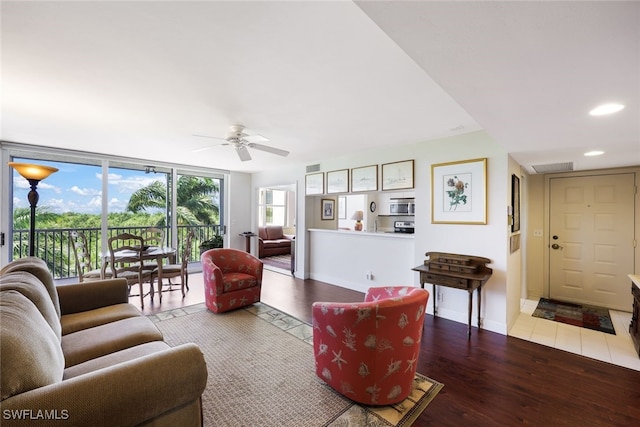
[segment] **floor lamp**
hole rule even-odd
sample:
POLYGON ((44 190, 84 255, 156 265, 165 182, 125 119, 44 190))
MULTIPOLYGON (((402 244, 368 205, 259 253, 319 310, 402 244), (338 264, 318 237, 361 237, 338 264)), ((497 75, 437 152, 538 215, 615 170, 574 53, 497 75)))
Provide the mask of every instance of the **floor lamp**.
POLYGON ((28 200, 31 208, 30 215, 29 242, 29 256, 35 256, 35 218, 36 208, 39 198, 37 191, 37 186, 39 182, 58 170, 57 168, 41 165, 11 162, 10 162, 7 164, 12 167, 23 177, 29 182, 31 189, 28 194, 28 200))

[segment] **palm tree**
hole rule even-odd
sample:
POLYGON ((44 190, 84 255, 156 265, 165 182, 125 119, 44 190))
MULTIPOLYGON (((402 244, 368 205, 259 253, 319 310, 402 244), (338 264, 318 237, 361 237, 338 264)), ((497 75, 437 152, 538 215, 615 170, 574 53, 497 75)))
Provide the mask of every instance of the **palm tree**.
MULTIPOLYGON (((213 202, 219 193, 219 185, 217 181, 211 178, 189 176, 181 175, 177 181, 177 204, 176 209, 178 225, 210 225, 219 223, 219 206, 213 202)), ((167 189, 165 183, 155 180, 153 183, 134 192, 131 196, 126 208, 128 212, 137 213, 152 208, 166 209, 167 203, 167 189)), ((162 227, 167 225, 164 217, 156 226, 162 227)))

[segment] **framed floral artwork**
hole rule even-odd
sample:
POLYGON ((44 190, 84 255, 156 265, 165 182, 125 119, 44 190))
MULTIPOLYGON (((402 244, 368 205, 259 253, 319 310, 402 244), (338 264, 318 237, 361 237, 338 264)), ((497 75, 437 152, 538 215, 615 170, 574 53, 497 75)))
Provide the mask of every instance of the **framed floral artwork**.
POLYGON ((431 196, 432 223, 451 224, 487 224, 487 158, 462 161, 437 164, 431 165, 431 183, 432 187, 431 196))
POLYGON ((305 195, 324 194, 324 172, 318 172, 320 173, 309 174, 305 176, 305 195))

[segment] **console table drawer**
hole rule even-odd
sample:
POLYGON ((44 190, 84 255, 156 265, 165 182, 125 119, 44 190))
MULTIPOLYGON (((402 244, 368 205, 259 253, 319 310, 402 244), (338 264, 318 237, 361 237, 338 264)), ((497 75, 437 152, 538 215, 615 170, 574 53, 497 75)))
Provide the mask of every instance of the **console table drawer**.
POLYGON ((423 276, 421 281, 427 283, 438 285, 460 288, 465 289, 468 287, 468 283, 467 279, 462 279, 453 277, 449 277, 437 274, 422 273, 423 276))

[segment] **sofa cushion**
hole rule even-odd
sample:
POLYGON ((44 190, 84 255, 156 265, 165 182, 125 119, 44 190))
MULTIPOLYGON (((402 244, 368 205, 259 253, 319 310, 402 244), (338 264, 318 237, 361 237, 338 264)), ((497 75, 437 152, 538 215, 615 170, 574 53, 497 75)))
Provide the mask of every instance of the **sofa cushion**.
POLYGON ((53 277, 48 269, 47 265, 43 260, 36 257, 25 257, 13 261, 0 270, 0 276, 11 272, 20 271, 28 272, 36 276, 45 287, 50 297, 58 316, 61 314, 57 291, 53 279, 53 277))
POLYGON ((0 291, 10 290, 14 290, 22 294, 34 304, 57 337, 59 342, 61 338, 61 330, 60 319, 58 314, 45 287, 39 279, 31 273, 23 271, 15 271, 0 276, 0 291))
POLYGON ((62 315, 60 319, 62 330, 62 335, 65 335, 86 329, 131 317, 137 317, 141 315, 140 311, 133 305, 126 303, 121 303, 86 311, 62 315))
POLYGON ((2 369, 0 395, 1 400, 40 387, 60 382, 63 376, 64 359, 59 340, 38 309, 26 296, 15 290, 0 291, 0 346, 2 350, 0 354, 0 365, 2 369))
POLYGON ((99 369, 107 368, 131 360, 154 353, 166 350, 172 347, 162 341, 154 341, 132 347, 106 355, 92 359, 87 361, 70 367, 64 370, 63 380, 66 380, 81 375, 93 372, 99 369))
POLYGON ((163 336, 151 320, 146 317, 139 316, 108 323, 62 336, 62 348, 64 355, 66 368, 79 364, 88 360, 148 342, 161 341, 163 336))

